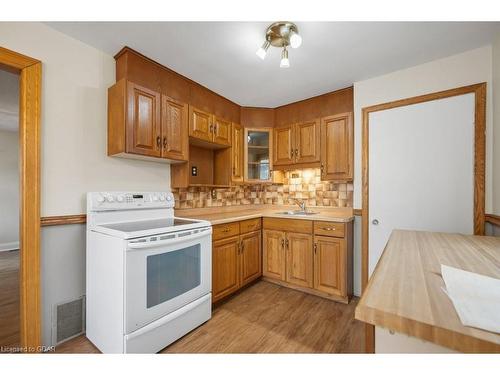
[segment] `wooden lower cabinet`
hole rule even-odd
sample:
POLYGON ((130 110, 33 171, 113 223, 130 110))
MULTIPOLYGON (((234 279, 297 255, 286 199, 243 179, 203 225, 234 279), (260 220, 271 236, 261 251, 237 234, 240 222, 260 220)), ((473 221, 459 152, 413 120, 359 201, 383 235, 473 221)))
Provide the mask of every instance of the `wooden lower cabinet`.
POLYGON ((262 275, 262 271, 261 230, 246 234, 240 236, 241 249, 240 252, 240 283, 242 287, 249 283, 258 278, 262 275))
POLYGON ((267 280, 278 284, 323 297, 347 303, 352 295, 353 290, 353 251, 352 247, 353 223, 341 223, 288 219, 264 218, 263 225, 260 219, 251 219, 239 222, 217 225, 213 227, 212 286, 212 301, 216 302, 262 276, 267 280))
POLYGON ((312 235, 308 234, 294 233, 287 233, 285 242, 286 252, 286 282, 303 287, 313 287, 313 242, 312 235))
POLYGON ((229 295, 235 292, 244 286, 262 276, 262 255, 260 222, 260 218, 243 221, 217 225, 213 227, 212 260, 212 303, 216 302, 229 295), (249 229, 255 229, 250 232, 249 229))
POLYGON ((314 288, 325 293, 340 295, 341 296, 346 295, 346 284, 344 275, 346 274, 346 241, 335 237, 315 236, 314 243, 314 288))
POLYGON ((231 237, 231 238, 214 241, 212 248, 212 300, 215 301, 220 299, 236 291, 240 287, 239 266, 240 261, 239 257, 240 243, 239 236, 231 237))
POLYGON ((315 221, 313 226, 306 222, 292 232, 290 230, 298 220, 290 219, 264 219, 263 242, 263 276, 269 281, 327 298, 347 303, 352 295, 352 223, 335 223, 315 221), (328 233, 328 235, 318 235, 318 233, 328 233), (296 233, 302 231, 308 233, 296 233), (279 230, 282 226, 283 230, 279 230))
POLYGON ((264 229, 263 234, 263 275, 267 277, 284 281, 286 277, 285 247, 285 232, 281 231, 264 229))

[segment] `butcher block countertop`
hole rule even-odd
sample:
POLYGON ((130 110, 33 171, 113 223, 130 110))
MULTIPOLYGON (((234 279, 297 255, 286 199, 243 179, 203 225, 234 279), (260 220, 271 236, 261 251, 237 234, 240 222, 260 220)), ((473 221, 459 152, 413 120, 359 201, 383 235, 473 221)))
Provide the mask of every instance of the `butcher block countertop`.
POLYGON ((363 294, 356 309, 355 316, 358 320, 435 343, 462 352, 500 352, 500 334, 473 328, 462 325, 451 301, 442 289, 444 282, 441 276, 441 264, 500 279, 500 238, 494 237, 412 231, 394 230, 363 294))
POLYGON ((262 217, 274 217, 304 220, 313 220, 337 222, 349 222, 354 220, 353 208, 306 207, 308 211, 313 211, 318 213, 311 215, 294 215, 280 214, 280 212, 298 210, 299 206, 255 205, 250 205, 246 206, 233 206, 187 209, 176 209, 174 214, 178 217, 208 220, 214 225, 243 220, 262 217))

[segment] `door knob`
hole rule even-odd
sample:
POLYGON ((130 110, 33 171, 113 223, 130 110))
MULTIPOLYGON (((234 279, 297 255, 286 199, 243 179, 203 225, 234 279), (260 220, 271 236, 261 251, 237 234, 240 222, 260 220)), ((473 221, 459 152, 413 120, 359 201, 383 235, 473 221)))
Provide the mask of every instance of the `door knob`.
POLYGON ((376 219, 375 218, 372 222, 373 225, 378 225, 379 223, 380 222, 376 219))

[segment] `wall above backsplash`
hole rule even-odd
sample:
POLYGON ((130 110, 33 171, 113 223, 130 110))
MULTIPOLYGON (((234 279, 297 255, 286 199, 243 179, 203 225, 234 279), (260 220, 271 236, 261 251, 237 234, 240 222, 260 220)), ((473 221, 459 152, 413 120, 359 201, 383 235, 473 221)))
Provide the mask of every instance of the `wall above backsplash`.
POLYGON ((288 199, 296 198, 305 200, 308 206, 352 207, 353 199, 353 183, 338 183, 320 180, 320 168, 312 169, 293 170, 285 172, 284 184, 250 184, 236 185, 229 188, 215 189, 216 198, 212 198, 212 187, 200 187, 178 188, 172 189, 175 199, 175 208, 198 208, 242 205, 261 204, 274 204, 279 205, 294 204, 288 199))

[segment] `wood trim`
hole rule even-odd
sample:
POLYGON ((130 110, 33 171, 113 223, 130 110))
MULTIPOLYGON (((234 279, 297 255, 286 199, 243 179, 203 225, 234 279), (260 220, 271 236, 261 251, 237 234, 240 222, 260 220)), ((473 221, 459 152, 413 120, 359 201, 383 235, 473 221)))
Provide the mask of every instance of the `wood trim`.
POLYGON ((42 227, 47 226, 63 225, 76 224, 86 224, 86 214, 80 214, 76 215, 55 216, 41 217, 40 223, 42 227))
MULTIPOLYGON (((486 119, 486 82, 418 96, 362 108, 362 232, 362 293, 368 284, 368 268, 369 250, 368 246, 369 234, 368 228, 369 224, 369 125, 369 113, 431 101, 472 93, 475 93, 475 134, 474 189, 474 235, 484 235, 485 209, 485 141, 486 119)), ((374 352, 374 326, 367 324, 365 346, 366 352, 374 352)))
POLYGON ((362 209, 353 209, 353 214, 356 216, 362 216, 362 209))
POLYGON ((28 67, 32 65, 38 64, 41 62, 38 60, 19 53, 12 51, 2 47, 0 47, 0 65, 12 71, 13 70, 19 72, 28 67))
POLYGON ((22 348, 30 352, 40 351, 41 335, 40 275, 40 135, 42 63, 38 60, 0 47, 0 65, 20 72, 19 128, 20 156, 20 312, 20 343, 22 348))
POLYGON ((500 227, 500 217, 499 215, 491 214, 485 214, 485 222, 487 222, 493 225, 498 226, 500 227))

